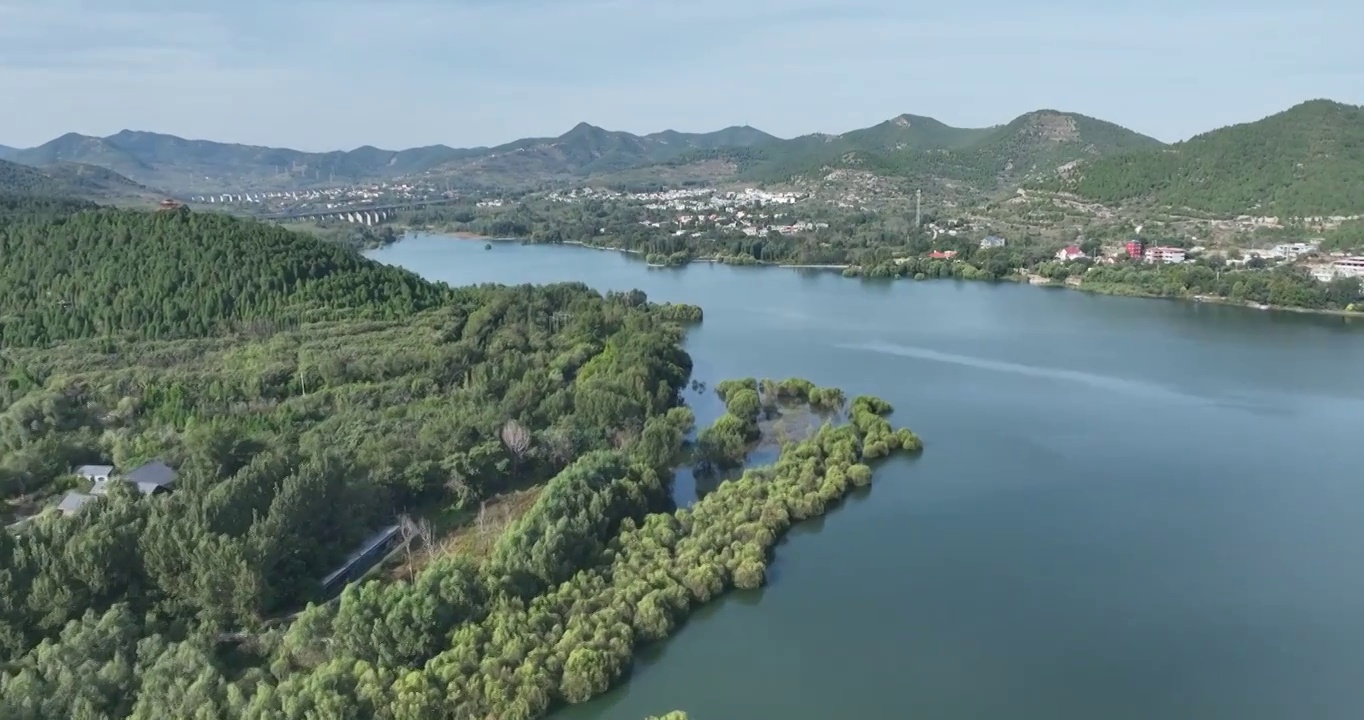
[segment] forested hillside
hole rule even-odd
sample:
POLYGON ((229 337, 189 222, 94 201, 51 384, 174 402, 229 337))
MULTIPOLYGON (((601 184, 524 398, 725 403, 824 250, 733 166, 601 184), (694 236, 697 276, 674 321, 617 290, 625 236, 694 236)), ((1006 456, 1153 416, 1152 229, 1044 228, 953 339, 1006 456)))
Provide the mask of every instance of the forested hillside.
POLYGON ((443 302, 447 291, 402 270, 372 263, 341 247, 266 224, 236 219, 226 215, 192 213, 184 210, 155 213, 110 209, 96 209, 67 216, 16 214, 0 230, 0 342, 7 346, 40 344, 96 336, 151 338, 201 337, 228 329, 275 325, 296 327, 300 322, 346 317, 380 319, 405 317, 443 302))
POLYGON ((103 167, 92 165, 65 163, 41 167, 32 167, 0 159, 0 196, 23 195, 45 197, 80 197, 148 205, 162 198, 156 192, 103 167))
POLYGON ((1352 215, 1364 213, 1364 108, 1323 100, 1314 100, 1261 120, 1215 130, 1166 148, 1122 154, 1083 164, 1072 178, 1054 185, 1095 200, 1110 203, 1141 202, 1218 213, 1287 216, 1352 215))
POLYGON ((50 195, 57 194, 63 189, 56 179, 33 167, 10 162, 0 159, 0 194, 7 195, 50 195))

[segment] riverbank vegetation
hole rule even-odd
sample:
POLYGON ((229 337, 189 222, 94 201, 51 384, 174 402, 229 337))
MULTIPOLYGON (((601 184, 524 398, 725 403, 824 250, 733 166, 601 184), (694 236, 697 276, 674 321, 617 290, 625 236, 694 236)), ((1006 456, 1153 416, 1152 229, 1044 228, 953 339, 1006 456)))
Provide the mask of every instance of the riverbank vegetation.
MULTIPOLYGON (((1339 312, 1352 310, 1364 301, 1364 289, 1357 278, 1339 278, 1326 282, 1315 279, 1303 268, 1291 266, 1272 268, 1229 268, 1219 258, 1176 264, 1158 264, 1124 260, 1113 264, 1097 264, 1089 261, 1067 262, 1046 260, 1030 268, 1030 273, 1048 281, 1098 293, 1150 297, 1219 299, 1235 303, 1339 312)), ((852 267, 844 271, 845 277, 994 280, 1010 275, 997 276, 987 263, 985 267, 963 260, 911 258, 883 262, 870 267, 852 267)))
MULTIPOLYGON (((777 462, 724 484, 689 508, 664 513, 666 479, 655 463, 673 459, 692 420, 683 407, 650 418, 636 441, 620 447, 586 453, 550 480, 533 509, 505 531, 492 556, 480 564, 458 557, 441 559, 411 581, 369 582, 348 588, 336 604, 312 605, 286 629, 266 631, 238 650, 233 671, 201 627, 159 623, 124 601, 89 612, 14 661, 0 678, 0 709, 17 718, 85 715, 90 717, 313 718, 533 718, 561 702, 581 702, 606 690, 627 672, 636 645, 668 637, 694 608, 732 587, 750 589, 763 585, 771 547, 792 522, 819 515, 853 488, 871 481, 871 461, 886 451, 885 439, 907 436, 888 423, 889 404, 861 396, 851 403, 851 423, 823 425, 812 437, 785 445, 777 462), (74 670, 75 663, 101 679, 97 684, 74 670)), ((126 517, 132 502, 116 503, 126 517)))
POLYGON ((339 244, 349 249, 359 252, 386 247, 399 241, 402 236, 402 230, 392 225, 382 225, 374 227, 359 224, 336 221, 321 223, 291 223, 285 226, 291 230, 310 233, 324 240, 339 244))
MULTIPOLYGON (((1236 302, 1339 312, 1364 300, 1364 292, 1357 279, 1348 278, 1322 284, 1300 267, 1269 268, 1262 262, 1230 269, 1222 257, 1214 255, 1181 265, 1154 265, 1133 261, 1095 267, 1092 262, 1057 263, 1056 250, 1064 243, 1035 234, 1012 234, 1004 247, 984 247, 969 233, 935 235, 915 226, 912 217, 897 211, 866 212, 828 207, 803 209, 812 229, 792 234, 745 235, 740 229, 708 226, 684 233, 647 224, 659 220, 642 204, 593 199, 574 203, 531 200, 494 208, 450 206, 423 210, 416 220, 440 229, 525 238, 532 243, 573 243, 632 252, 654 266, 678 266, 697 261, 744 265, 765 264, 842 267, 847 277, 932 279, 943 278, 992 281, 1025 279, 1035 275, 1062 283, 1069 279, 1092 292, 1167 297, 1204 297, 1236 302)), ((1095 236, 1078 242, 1090 257, 1100 252, 1104 242, 1118 242, 1126 235, 1107 236, 1095 229, 1095 236)), ((1327 234, 1332 245, 1353 245, 1353 225, 1327 234)))

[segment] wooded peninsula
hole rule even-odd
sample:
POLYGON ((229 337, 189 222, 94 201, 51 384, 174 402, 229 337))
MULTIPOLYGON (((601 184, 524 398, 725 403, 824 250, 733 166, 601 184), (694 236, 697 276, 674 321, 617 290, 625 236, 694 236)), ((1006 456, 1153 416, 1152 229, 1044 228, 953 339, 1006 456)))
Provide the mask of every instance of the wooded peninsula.
POLYGON ((693 367, 683 344, 687 325, 703 320, 700 307, 651 303, 640 291, 601 294, 581 284, 452 288, 363 258, 337 244, 262 223, 178 210, 158 213, 100 208, 78 202, 10 198, 0 202, 0 497, 8 531, 0 534, 0 718, 183 719, 533 718, 602 693, 626 675, 637 646, 668 637, 693 609, 728 590, 762 586, 775 542, 791 524, 822 514, 853 489, 870 484, 877 459, 923 448, 914 433, 891 426, 889 403, 797 380, 731 380, 716 386, 727 412, 689 443, 696 419, 681 399, 693 367), (771 421, 795 416, 817 418, 808 432, 786 439, 775 464, 744 471, 688 507, 675 507, 670 493, 673 471, 688 462, 704 473, 737 468, 771 421), (398 537, 388 562, 335 594, 327 574, 383 527, 398 537), (173 482, 149 490, 119 473, 155 461, 173 469, 173 482), (52 507, 70 492, 90 500, 66 513, 52 507))

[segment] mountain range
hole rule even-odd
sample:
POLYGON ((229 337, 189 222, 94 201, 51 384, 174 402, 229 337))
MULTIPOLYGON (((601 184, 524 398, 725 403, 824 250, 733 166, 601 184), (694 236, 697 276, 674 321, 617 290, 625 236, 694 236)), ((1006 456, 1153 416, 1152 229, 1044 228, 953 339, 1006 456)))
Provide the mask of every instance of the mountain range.
POLYGON ((143 184, 178 192, 220 192, 388 180, 422 175, 454 178, 467 183, 503 187, 579 181, 642 170, 677 171, 682 168, 709 180, 724 178, 777 182, 839 168, 864 169, 886 175, 941 177, 985 186, 1081 158, 1160 144, 1152 138, 1082 115, 1043 109, 992 128, 955 128, 928 117, 902 115, 875 126, 839 135, 813 134, 785 140, 745 125, 707 133, 686 133, 670 130, 641 136, 581 123, 559 137, 522 139, 499 146, 458 149, 440 145, 393 151, 366 146, 354 150, 319 153, 183 139, 172 135, 126 130, 104 138, 69 133, 37 147, 10 152, 8 159, 42 168, 57 163, 80 163, 106 168, 143 184))
POLYGON ((185 139, 163 134, 126 130, 104 138, 69 133, 37 147, 8 152, 9 160, 43 168, 70 163, 103 167, 143 185, 180 193, 232 192, 429 177, 460 185, 521 189, 586 182, 672 183, 681 181, 782 183, 798 179, 821 181, 845 170, 902 181, 905 187, 953 186, 988 195, 1025 185, 1070 192, 1107 203, 1145 203, 1223 213, 1329 214, 1359 211, 1364 202, 1364 108, 1316 99, 1261 120, 1219 129, 1170 145, 1109 122, 1074 113, 1041 109, 989 128, 956 128, 926 116, 903 114, 871 127, 840 134, 812 134, 785 140, 745 125, 708 133, 659 132, 642 136, 581 123, 559 137, 523 139, 495 147, 455 148, 439 145, 393 151, 371 147, 320 153, 185 139))
POLYGON ((527 138, 500 146, 458 149, 440 145, 393 151, 366 146, 354 150, 317 153, 180 138, 172 135, 126 130, 104 138, 69 133, 35 148, 12 151, 7 159, 39 167, 61 162, 90 164, 110 169, 137 182, 180 192, 219 192, 389 180, 420 175, 468 175, 498 185, 582 177, 666 161, 691 151, 707 151, 722 147, 740 148, 778 139, 750 127, 734 127, 701 135, 669 131, 643 136, 609 131, 582 123, 558 138, 527 138))

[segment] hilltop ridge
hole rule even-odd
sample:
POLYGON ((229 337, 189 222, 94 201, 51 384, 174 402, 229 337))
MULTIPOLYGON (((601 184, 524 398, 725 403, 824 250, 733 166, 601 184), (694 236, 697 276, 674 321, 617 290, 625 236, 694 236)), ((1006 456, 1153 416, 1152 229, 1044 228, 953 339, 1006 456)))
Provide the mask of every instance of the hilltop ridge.
POLYGON ((1216 129, 1166 147, 1096 159, 1082 164, 1049 186, 1105 203, 1148 203, 1159 206, 1216 213, 1301 216, 1364 213, 1364 108, 1317 98, 1259 120, 1216 129))

